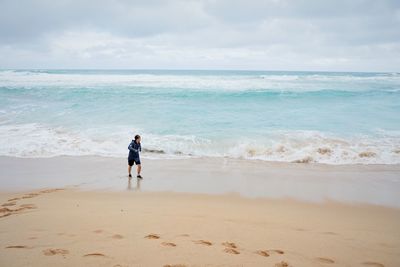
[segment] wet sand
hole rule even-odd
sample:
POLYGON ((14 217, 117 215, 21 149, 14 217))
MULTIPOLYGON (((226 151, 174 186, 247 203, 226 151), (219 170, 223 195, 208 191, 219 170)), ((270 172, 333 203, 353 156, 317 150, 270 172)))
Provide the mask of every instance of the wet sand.
POLYGON ((0 161, 0 206, 0 266, 227 266, 400 266, 400 209, 396 207, 399 173, 398 166, 336 166, 264 163, 235 160, 144 160, 143 182, 136 179, 128 180, 125 173, 125 162, 118 159, 83 157, 68 157, 48 159, 19 159, 2 157, 0 161))
POLYGON ((78 186, 82 189, 90 190, 95 189, 118 191, 140 190, 147 192, 180 192, 214 194, 238 194, 245 197, 290 198, 303 201, 322 202, 330 200, 348 203, 364 203, 389 206, 400 207, 400 165, 343 165, 303 164, 211 158, 169 160, 156 160, 142 159, 144 181, 139 184, 135 182, 128 184, 126 159, 98 157, 82 157, 28 158, 0 157, 0 185, 1 191, 20 191, 51 187, 78 186))

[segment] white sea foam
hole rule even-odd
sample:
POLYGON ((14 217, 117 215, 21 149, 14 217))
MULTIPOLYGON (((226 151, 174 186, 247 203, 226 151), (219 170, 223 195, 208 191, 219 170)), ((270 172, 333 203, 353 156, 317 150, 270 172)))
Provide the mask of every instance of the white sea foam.
POLYGON ((133 87, 160 88, 192 89, 203 90, 234 90, 238 91, 249 90, 261 90, 306 91, 330 90, 335 89, 349 91, 369 90, 363 85, 375 82, 380 82, 400 84, 400 75, 391 75, 387 74, 366 76, 319 74, 295 75, 297 74, 285 75, 277 75, 273 74, 263 75, 201 75, 181 74, 177 75, 169 74, 156 74, 134 73, 123 74, 119 73, 55 73, 28 71, 0 71, 0 87, 16 88, 57 87, 69 88, 78 87, 133 87), (347 86, 350 81, 352 86, 347 86))
MULTIPOLYGON (((278 131, 270 134, 263 139, 253 140, 209 140, 193 136, 171 135, 157 135, 143 132, 143 157, 148 158, 176 158, 199 157, 222 157, 265 160, 272 161, 310 163, 314 162, 332 164, 400 164, 400 135, 396 133, 382 133, 378 139, 365 136, 361 136, 345 139, 312 131, 278 131)), ((125 126, 107 128, 89 129, 84 131, 70 130, 63 127, 52 128, 48 126, 35 123, 30 124, 0 125, 0 155, 18 157, 51 157, 63 155, 77 156, 88 155, 119 157, 126 157, 128 151, 127 146, 130 140, 132 131, 125 126)))

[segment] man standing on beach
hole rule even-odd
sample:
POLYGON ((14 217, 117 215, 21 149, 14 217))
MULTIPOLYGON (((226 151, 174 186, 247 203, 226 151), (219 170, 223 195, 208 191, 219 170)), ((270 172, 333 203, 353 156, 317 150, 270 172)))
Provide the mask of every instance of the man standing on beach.
POLYGON ((134 140, 132 140, 128 147, 129 151, 128 160, 128 170, 129 178, 131 178, 132 177, 131 172, 132 165, 135 164, 137 165, 137 178, 142 179, 142 176, 140 175, 141 169, 141 164, 139 154, 139 150, 141 153, 141 139, 140 135, 136 135, 134 140))

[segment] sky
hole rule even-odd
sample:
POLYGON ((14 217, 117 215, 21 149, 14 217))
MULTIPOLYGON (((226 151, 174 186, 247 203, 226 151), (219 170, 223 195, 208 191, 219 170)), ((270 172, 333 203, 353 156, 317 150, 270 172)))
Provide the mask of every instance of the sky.
POLYGON ((108 0, 79 1, 67 0, 0 0, 0 69, 26 68, 45 69, 212 69, 345 71, 400 72, 400 0, 256 0, 141 0, 108 0))

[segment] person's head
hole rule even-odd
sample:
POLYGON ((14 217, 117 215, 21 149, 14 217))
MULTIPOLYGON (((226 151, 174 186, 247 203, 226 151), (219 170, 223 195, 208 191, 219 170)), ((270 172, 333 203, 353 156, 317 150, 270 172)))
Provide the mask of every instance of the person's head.
POLYGON ((140 143, 141 142, 141 138, 140 135, 135 135, 135 141, 136 143, 140 143))

